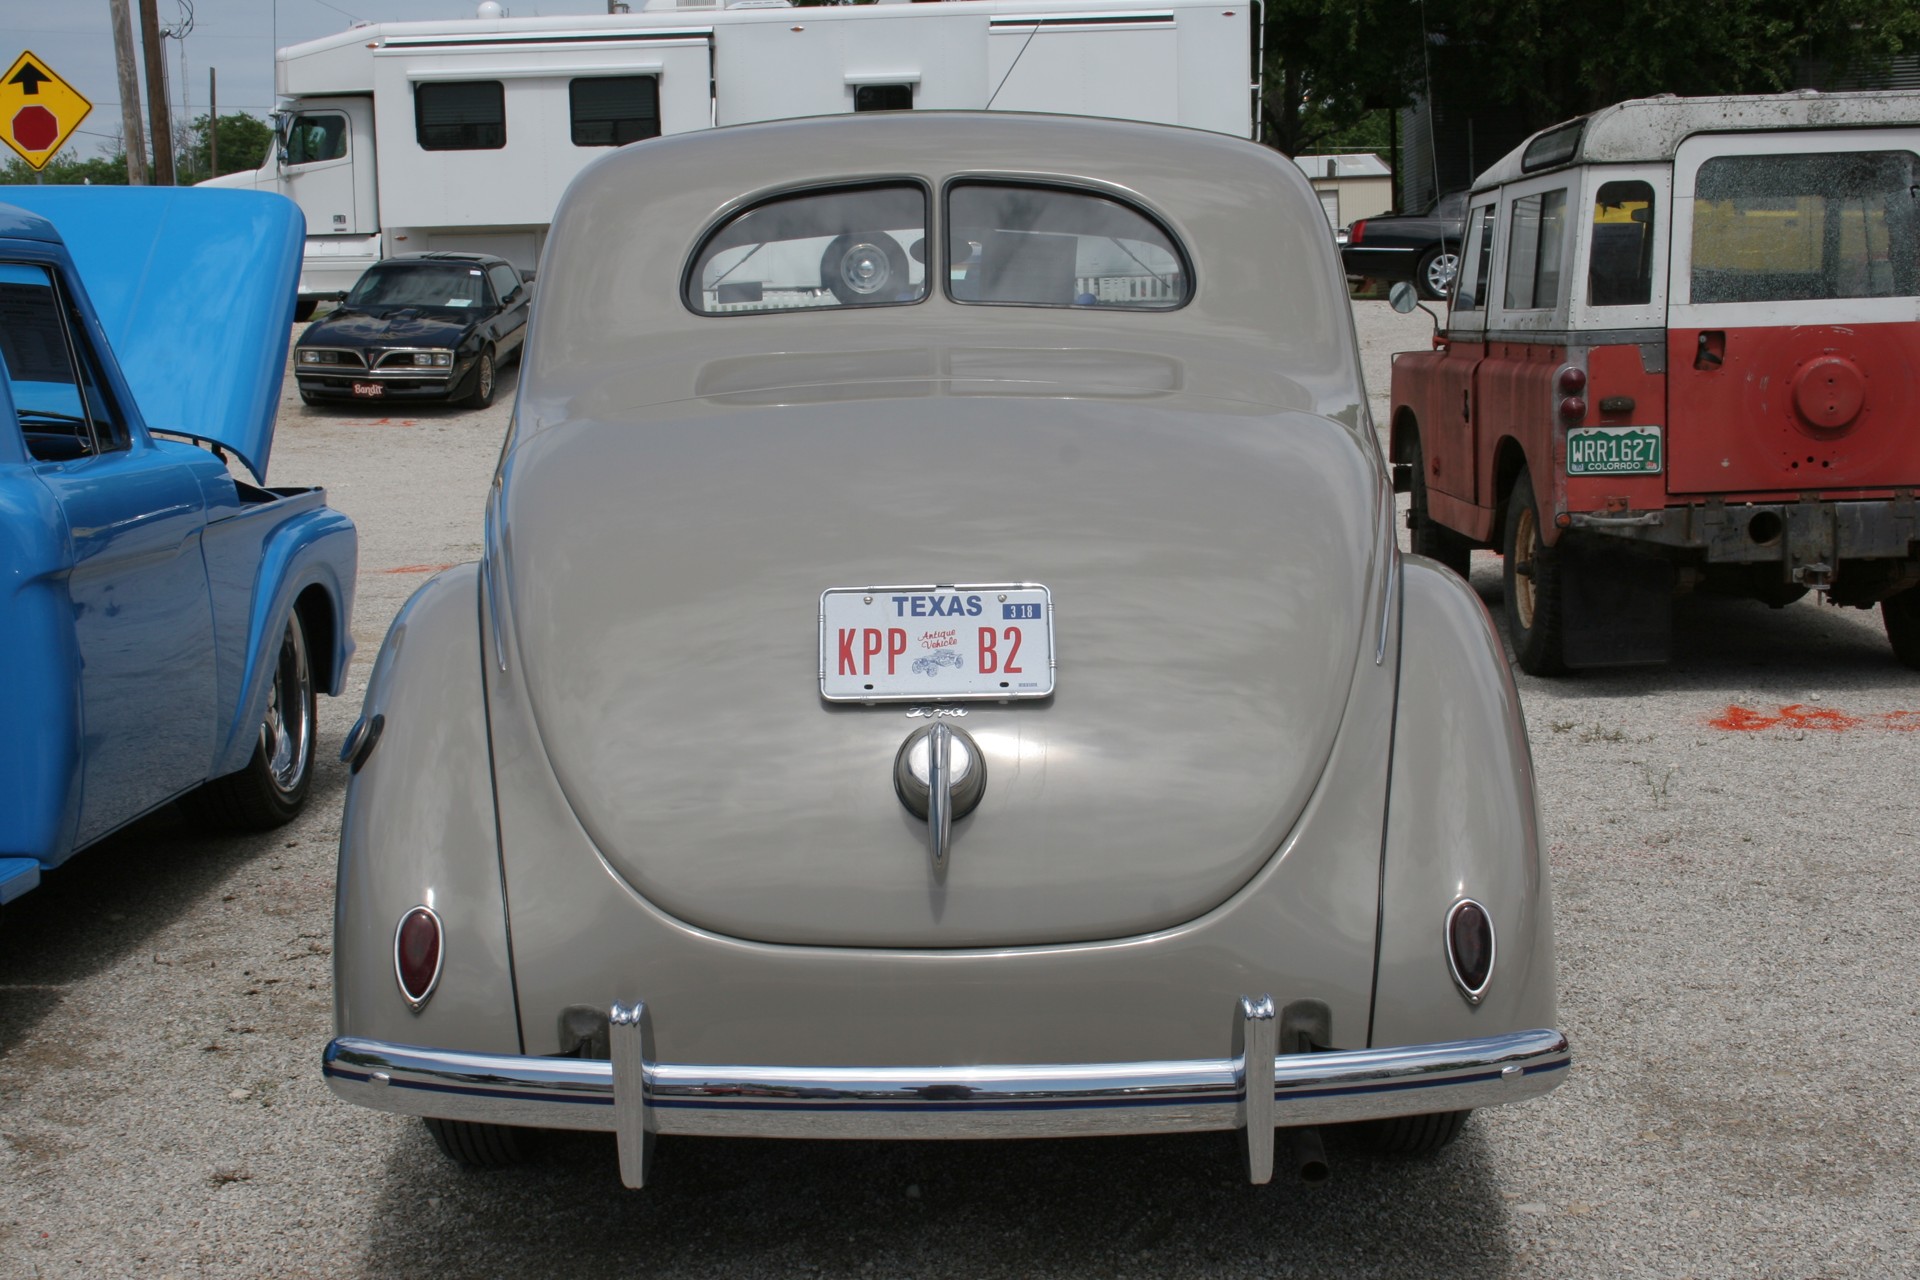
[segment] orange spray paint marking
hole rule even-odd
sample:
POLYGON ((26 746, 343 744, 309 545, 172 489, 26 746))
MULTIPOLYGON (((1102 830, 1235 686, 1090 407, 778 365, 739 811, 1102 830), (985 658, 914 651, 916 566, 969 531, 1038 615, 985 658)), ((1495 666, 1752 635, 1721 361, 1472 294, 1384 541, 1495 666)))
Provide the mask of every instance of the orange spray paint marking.
POLYGON ((452 568, 454 564, 424 564, 398 567, 382 570, 382 573, 393 575, 421 573, 436 573, 452 568))
POLYGON ((1708 722, 1710 726, 1724 731, 1759 732, 1782 722, 1779 716, 1770 717, 1731 703, 1723 715, 1708 722))
POLYGON ((1904 732, 1920 731, 1920 711, 1900 710, 1869 717, 1855 715, 1838 709, 1795 704, 1781 706, 1776 714, 1767 714, 1731 703, 1722 715, 1708 721, 1709 726, 1723 731, 1758 732, 1777 727, 1835 732, 1846 732, 1869 726, 1904 732))

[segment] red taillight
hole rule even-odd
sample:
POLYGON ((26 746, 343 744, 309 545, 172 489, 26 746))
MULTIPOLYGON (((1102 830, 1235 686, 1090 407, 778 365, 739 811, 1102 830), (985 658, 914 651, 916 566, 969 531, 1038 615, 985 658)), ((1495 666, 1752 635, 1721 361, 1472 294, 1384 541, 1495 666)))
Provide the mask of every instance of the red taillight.
POLYGON ((1364 219, 1353 222, 1348 231, 1348 245, 1358 245, 1362 243, 1366 221, 1364 219))
POLYGON ((1577 395, 1583 391, 1587 384, 1587 376, 1585 371, 1577 367, 1569 367, 1561 370, 1558 379, 1558 386, 1563 395, 1572 396, 1577 395))
POLYGON ((1452 976, 1469 1002, 1477 1005, 1488 988, 1495 959, 1495 939, 1490 917, 1485 907, 1472 899, 1462 899, 1450 909, 1446 924, 1446 944, 1452 976))
POLYGON ((416 1011, 424 1005, 433 991, 440 973, 442 954, 442 932, 440 920, 430 908, 417 905, 402 917, 395 934, 395 967, 396 977, 405 998, 416 1011))

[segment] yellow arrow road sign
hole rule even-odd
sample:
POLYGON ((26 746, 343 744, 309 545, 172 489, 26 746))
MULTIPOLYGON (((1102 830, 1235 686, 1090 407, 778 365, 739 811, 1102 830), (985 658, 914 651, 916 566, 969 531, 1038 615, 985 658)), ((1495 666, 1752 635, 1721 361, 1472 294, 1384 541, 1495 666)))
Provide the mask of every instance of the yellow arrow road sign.
POLYGON ((35 170, 42 170, 91 110, 92 104, 30 52, 24 52, 0 78, 0 141, 4 141, 35 170))

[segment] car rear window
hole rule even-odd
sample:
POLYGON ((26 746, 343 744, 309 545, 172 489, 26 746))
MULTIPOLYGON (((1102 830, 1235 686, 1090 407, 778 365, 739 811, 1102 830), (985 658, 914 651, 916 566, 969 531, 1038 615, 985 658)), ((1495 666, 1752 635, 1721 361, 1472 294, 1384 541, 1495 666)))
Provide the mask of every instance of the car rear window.
POLYGON ((1145 212, 1115 198, 1080 190, 1035 184, 969 181, 952 183, 946 194, 949 294, 957 302, 1118 309, 1171 310, 1187 303, 1193 289, 1185 255, 1171 233, 1145 212))
POLYGON ((728 219, 707 237, 696 254, 684 284, 685 303, 699 314, 721 314, 909 304, 922 300, 927 294, 926 245, 929 202, 925 188, 912 183, 886 183, 795 193, 763 201, 728 219))
POLYGON ((1705 160, 1698 171, 1692 222, 1691 301, 1697 304, 1914 296, 1920 291, 1920 251, 1915 194, 1920 187, 1920 158, 1911 151, 1730 155, 1705 160))

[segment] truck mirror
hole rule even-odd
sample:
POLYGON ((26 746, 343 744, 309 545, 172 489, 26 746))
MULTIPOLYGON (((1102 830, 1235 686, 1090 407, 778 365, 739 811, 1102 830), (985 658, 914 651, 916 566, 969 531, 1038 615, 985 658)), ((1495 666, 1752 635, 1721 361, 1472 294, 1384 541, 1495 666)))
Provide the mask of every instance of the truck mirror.
POLYGON ((1409 282, 1402 281, 1392 285, 1388 296, 1390 305, 1397 313, 1410 314, 1418 304, 1417 294, 1414 286, 1409 282))

